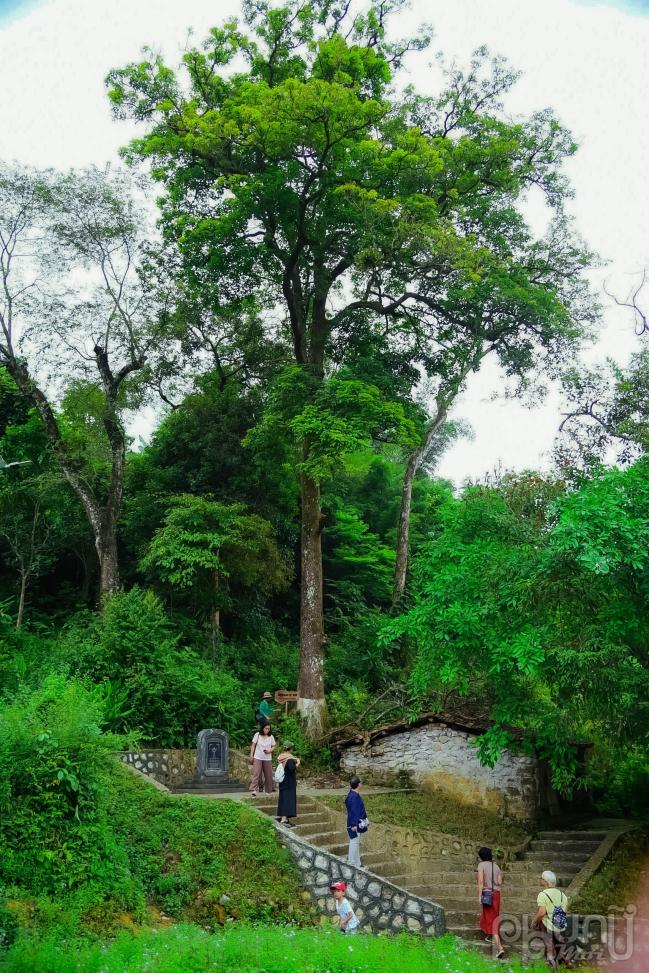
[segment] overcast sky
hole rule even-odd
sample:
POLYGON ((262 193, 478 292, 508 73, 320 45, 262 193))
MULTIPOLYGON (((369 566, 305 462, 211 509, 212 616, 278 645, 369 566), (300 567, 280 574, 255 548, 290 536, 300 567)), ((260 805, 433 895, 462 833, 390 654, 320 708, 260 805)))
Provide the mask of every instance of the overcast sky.
MULTIPOLYGON (((549 105, 574 134, 581 148, 568 169, 577 195, 571 206, 582 236, 608 263, 593 276, 600 291, 605 280, 616 293, 626 292, 636 273, 649 263, 649 193, 646 186, 649 163, 649 0, 546 0, 541 4, 523 0, 415 0, 402 32, 426 19, 435 29, 434 48, 463 63, 481 43, 506 56, 524 74, 507 104, 511 113, 526 113, 549 105)), ((231 0, 43 0, 0 0, 0 159, 64 168, 114 160, 118 149, 135 130, 111 119, 103 84, 106 71, 136 57, 144 43, 163 51, 173 64, 178 61, 190 28, 199 42, 210 26, 239 9, 231 0)), ((444 457, 439 472, 459 483, 467 476, 475 478, 499 466, 514 469, 546 467, 560 416, 560 403, 556 393, 532 412, 513 402, 498 401, 499 375, 487 367, 473 381, 455 411, 475 428, 474 441, 457 443, 444 457)), ((630 318, 605 298, 605 327, 589 358, 602 361, 608 354, 623 362, 639 344, 630 318)), ((430 54, 410 63, 411 80, 424 91, 431 85, 430 54)), ((137 431, 146 432, 146 420, 137 431)))

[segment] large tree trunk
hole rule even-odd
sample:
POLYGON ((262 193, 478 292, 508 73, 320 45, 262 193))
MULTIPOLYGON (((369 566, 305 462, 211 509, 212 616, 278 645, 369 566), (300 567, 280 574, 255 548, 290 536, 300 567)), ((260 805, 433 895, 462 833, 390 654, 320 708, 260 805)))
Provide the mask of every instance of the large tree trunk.
POLYGON ((436 414, 427 426, 424 437, 420 445, 412 452, 408 458, 404 475, 401 506, 397 534, 396 557, 392 604, 393 611, 398 607, 405 593, 409 558, 409 532, 413 482, 415 475, 432 443, 435 434, 446 419, 447 412, 446 408, 439 406, 436 414))
POLYGON ((63 441, 56 416, 45 394, 34 381, 23 363, 14 358, 7 363, 7 369, 22 392, 32 400, 42 421, 47 436, 66 478, 81 502, 92 530, 100 568, 100 599, 102 603, 119 588, 119 576, 116 532, 122 497, 125 455, 125 439, 119 423, 112 416, 107 427, 112 450, 112 466, 108 500, 104 506, 99 503, 74 464, 63 441))
POLYGON ((219 595, 220 579, 218 569, 214 569, 212 578, 213 594, 213 603, 210 615, 211 619, 211 643, 213 660, 215 664, 217 660, 217 649, 220 633, 220 620, 219 595))
POLYGON ((321 539, 323 524, 319 484, 303 473, 301 479, 301 569, 300 666, 297 709, 305 722, 307 732, 311 737, 322 733, 326 705, 325 701, 323 669, 324 658, 323 583, 323 573, 321 539))
POLYGON ((107 598, 119 590, 119 567, 116 532, 114 526, 110 525, 108 529, 104 528, 100 533, 96 541, 96 545, 100 569, 100 602, 103 606, 107 598))
POLYGON ((20 575, 20 589, 18 611, 16 621, 16 630, 20 629, 22 626, 24 614, 26 592, 28 580, 28 572, 24 570, 21 570, 20 575))

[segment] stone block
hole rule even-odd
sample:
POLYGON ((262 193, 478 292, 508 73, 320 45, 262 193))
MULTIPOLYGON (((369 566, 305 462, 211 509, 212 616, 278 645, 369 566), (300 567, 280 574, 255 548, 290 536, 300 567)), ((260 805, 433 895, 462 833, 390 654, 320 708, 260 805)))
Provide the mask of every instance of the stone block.
POLYGON ((409 931, 414 932, 421 932, 421 922, 417 919, 411 916, 407 918, 406 924, 409 931))
POLYGON ((392 899, 392 907, 397 910, 402 908, 407 898, 402 894, 395 894, 392 899))
POLYGON ((421 915, 422 909, 420 903, 415 900, 409 900, 407 904, 406 910, 408 914, 415 915, 421 915))
POLYGON ((396 931, 403 929, 405 922, 404 918, 401 914, 397 914, 392 918, 391 925, 392 929, 396 931))
POLYGON ((380 896, 381 892, 381 887, 379 883, 375 881, 371 881, 367 887, 367 892, 371 895, 376 897, 380 896))
POLYGON ((317 869, 325 869, 328 867, 329 861, 324 855, 318 854, 315 859, 314 864, 317 869))

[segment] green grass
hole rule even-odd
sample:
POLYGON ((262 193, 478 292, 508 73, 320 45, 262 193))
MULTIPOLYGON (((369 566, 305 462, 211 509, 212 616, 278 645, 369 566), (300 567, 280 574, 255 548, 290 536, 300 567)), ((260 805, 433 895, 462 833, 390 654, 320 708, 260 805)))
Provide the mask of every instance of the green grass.
MULTIPOLYGON (((237 926, 212 936, 194 927, 179 927, 154 934, 150 932, 135 937, 124 935, 107 946, 90 946, 77 950, 54 943, 18 943, 10 950, 0 968, 5 973, 208 973, 308 973, 491 973, 494 963, 460 947, 449 937, 437 940, 426 940, 403 936, 392 938, 363 935, 344 937, 337 932, 272 927, 256 928, 237 926)), ((522 968, 518 962, 506 962, 504 969, 518 971, 522 968)), ((545 967, 527 966, 526 971, 539 973, 545 967)))
POLYGON ((607 915, 610 908, 623 908, 632 903, 643 872, 649 866, 649 829, 638 829, 630 832, 622 837, 607 860, 572 903, 572 909, 582 914, 607 915))
MULTIPOLYGON (((483 809, 462 804, 442 792, 437 791, 429 793, 407 792, 365 796, 365 802, 370 820, 376 823, 436 831, 475 841, 476 846, 511 847, 519 844, 527 837, 524 829, 516 823, 504 820, 496 814, 483 809)), ((339 811, 343 809, 342 799, 337 797, 320 798, 330 807, 339 811)))
POLYGON ((191 921, 213 931, 232 919, 250 922, 280 922, 314 926, 320 919, 317 910, 304 896, 295 865, 268 820, 238 802, 187 796, 170 797, 117 764, 108 784, 108 822, 112 846, 119 855, 119 873, 111 858, 102 863, 102 870, 53 898, 11 885, 11 876, 6 876, 4 894, 0 884, 0 931, 8 912, 13 924, 30 931, 73 941, 110 936, 122 930, 183 921, 191 921))
POLYGON ((176 919, 188 918, 213 927, 229 916, 252 921, 273 921, 293 918, 308 919, 308 911, 300 894, 298 874, 287 851, 280 843, 271 823, 239 802, 189 796, 169 797, 128 773, 116 791, 112 817, 113 826, 127 846, 132 873, 143 887, 148 900, 176 919), (224 896, 230 897, 224 909, 218 901, 224 896))

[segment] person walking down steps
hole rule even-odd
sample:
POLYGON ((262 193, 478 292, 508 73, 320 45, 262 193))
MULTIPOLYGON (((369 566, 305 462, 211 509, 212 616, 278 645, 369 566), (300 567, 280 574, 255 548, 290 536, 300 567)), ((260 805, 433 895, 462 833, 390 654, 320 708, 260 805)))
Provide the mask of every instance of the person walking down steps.
POLYGON ((355 774, 350 780, 350 789, 345 801, 347 812, 347 830, 349 841, 348 860, 349 864, 361 867, 360 846, 360 835, 367 830, 367 816, 363 800, 359 792, 361 781, 355 774))
POLYGON ((294 827, 290 820, 297 816, 297 785, 296 774, 297 768, 300 764, 300 759, 293 754, 294 744, 289 741, 284 741, 282 751, 278 757, 278 766, 275 772, 275 780, 278 784, 279 793, 277 811, 277 816, 280 823, 289 827, 294 827))
POLYGON ((252 764, 252 775, 250 787, 251 796, 256 797, 261 783, 265 792, 271 794, 274 790, 272 767, 272 752, 277 745, 272 733, 271 723, 265 722, 260 729, 253 737, 251 744, 250 757, 252 764))

